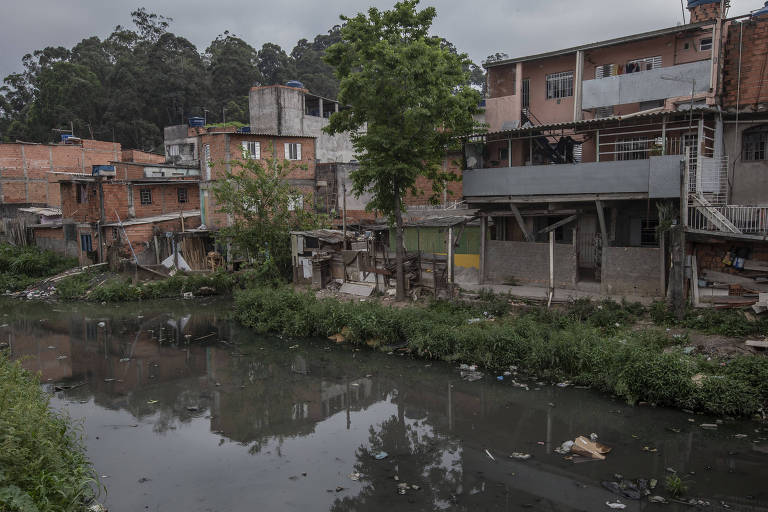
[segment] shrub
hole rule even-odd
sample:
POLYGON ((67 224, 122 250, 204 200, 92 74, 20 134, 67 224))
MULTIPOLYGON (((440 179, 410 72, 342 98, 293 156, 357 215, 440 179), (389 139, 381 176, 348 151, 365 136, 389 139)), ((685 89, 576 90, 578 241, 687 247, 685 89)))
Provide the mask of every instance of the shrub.
POLYGON ((94 497, 92 485, 96 483, 96 476, 86 456, 81 431, 65 414, 52 411, 49 406, 49 396, 44 393, 37 378, 22 368, 18 362, 12 362, 0 353, 0 510, 17 511, 83 511, 86 503, 94 497))

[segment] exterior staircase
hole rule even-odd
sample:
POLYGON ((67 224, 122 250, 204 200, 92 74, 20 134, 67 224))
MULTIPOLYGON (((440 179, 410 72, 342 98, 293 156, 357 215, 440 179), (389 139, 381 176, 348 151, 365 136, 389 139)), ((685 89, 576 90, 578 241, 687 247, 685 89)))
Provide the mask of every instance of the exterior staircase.
POLYGON ((724 232, 728 232, 738 234, 742 234, 742 231, 736 226, 724 215, 705 198, 700 194, 696 193, 689 196, 691 204, 696 207, 696 210, 701 214, 719 230, 724 232))

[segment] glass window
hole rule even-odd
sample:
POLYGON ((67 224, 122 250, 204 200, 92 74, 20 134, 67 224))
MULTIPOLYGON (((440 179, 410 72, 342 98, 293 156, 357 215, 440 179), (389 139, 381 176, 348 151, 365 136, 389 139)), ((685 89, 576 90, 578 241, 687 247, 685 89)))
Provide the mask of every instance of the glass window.
POLYGON ((187 203, 188 201, 188 190, 185 188, 178 188, 177 191, 177 198, 179 203, 187 203))
POLYGON ((151 189, 147 188, 143 188, 145 189, 140 189, 140 203, 143 205, 148 205, 152 204, 152 196, 151 189))
POLYGON ((743 160, 748 161, 755 161, 766 160, 766 151, 768 144, 768 125, 764 125, 748 129, 743 132, 743 160))
POLYGON ((662 67, 662 60, 661 56, 657 56, 653 57, 650 57, 632 60, 627 63, 626 69, 626 73, 633 73, 645 71, 660 68, 662 67))
POLYGON ((92 239, 90 234, 82 234, 80 235, 81 241, 81 248, 82 252, 90 252, 93 250, 92 247, 92 239))
POLYGON ((708 51, 712 49, 712 38, 710 37, 708 38, 704 38, 700 40, 700 51, 708 51))
POLYGON ((573 74, 573 71, 563 72, 546 75, 547 95, 547 99, 555 99, 573 96, 573 74))

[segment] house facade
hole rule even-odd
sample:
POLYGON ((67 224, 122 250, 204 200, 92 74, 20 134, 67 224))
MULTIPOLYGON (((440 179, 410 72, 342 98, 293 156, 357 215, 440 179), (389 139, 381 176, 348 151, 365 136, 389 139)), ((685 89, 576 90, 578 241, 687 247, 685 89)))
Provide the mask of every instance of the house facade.
POLYGON ((765 234, 763 205, 768 199, 760 169, 765 170, 764 98, 759 86, 766 78, 756 63, 765 57, 768 17, 758 12, 727 19, 718 0, 690 0, 688 24, 550 52, 487 63, 489 96, 486 101, 487 132, 471 139, 465 144, 464 200, 480 214, 488 234, 481 249, 480 283, 510 282, 546 286, 549 282, 550 237, 554 238, 554 286, 618 296, 664 296, 669 258, 660 232, 676 222, 705 233, 765 234), (750 113, 736 88, 739 82, 751 84, 750 113), (733 72, 742 61, 740 79, 733 72), (738 129, 733 117, 740 117, 738 129))

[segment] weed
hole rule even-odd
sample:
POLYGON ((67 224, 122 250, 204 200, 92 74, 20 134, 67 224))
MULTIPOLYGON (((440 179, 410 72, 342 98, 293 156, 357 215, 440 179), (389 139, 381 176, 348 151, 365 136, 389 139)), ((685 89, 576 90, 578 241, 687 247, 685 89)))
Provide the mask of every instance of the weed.
POLYGON ((81 428, 73 423, 65 414, 51 410, 49 406, 49 396, 44 393, 37 378, 22 368, 20 363, 10 361, 0 353, 0 510, 19 511, 82 511, 89 500, 95 496, 92 487, 96 482, 96 475, 85 454, 81 428))
POLYGON ((51 276, 77 265, 77 259, 64 257, 53 252, 41 250, 35 247, 19 247, 7 244, 0 244, 0 292, 7 290, 14 291, 21 290, 33 284, 40 278, 51 276))
POLYGON ((684 481, 679 475, 675 474, 671 474, 666 477, 665 482, 665 487, 672 497, 676 498, 681 496, 685 494, 688 490, 687 486, 684 481))

